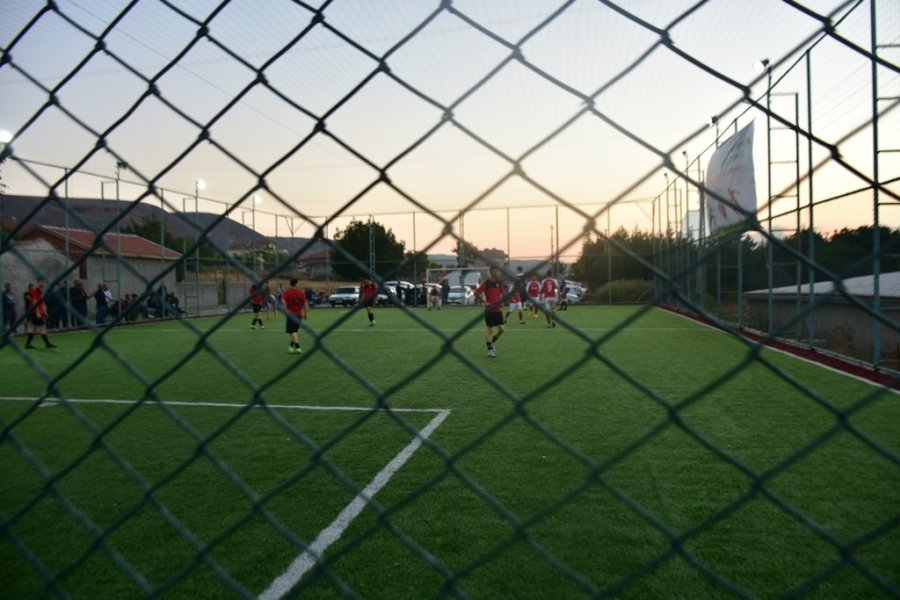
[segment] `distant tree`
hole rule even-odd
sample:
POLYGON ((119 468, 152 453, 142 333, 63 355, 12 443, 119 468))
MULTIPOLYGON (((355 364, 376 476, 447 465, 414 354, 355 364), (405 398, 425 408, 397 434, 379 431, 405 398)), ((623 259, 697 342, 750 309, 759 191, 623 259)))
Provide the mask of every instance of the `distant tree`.
POLYGON ((184 246, 184 239, 173 235, 169 232, 163 230, 161 221, 153 217, 145 216, 139 221, 133 221, 127 225, 121 228, 122 233, 133 234, 162 245, 167 248, 180 252, 184 246))
POLYGON ((504 265, 507 261, 507 254, 502 250, 495 248, 488 248, 482 249, 468 242, 458 240, 452 251, 457 257, 457 266, 462 267, 498 265, 504 265))
POLYGON ((373 221, 366 222, 354 220, 344 229, 337 232, 334 238, 342 251, 335 250, 331 252, 332 265, 336 274, 346 279, 355 280, 369 274, 370 248, 374 248, 374 270, 380 277, 393 273, 404 259, 405 251, 405 243, 397 240, 392 230, 388 230, 380 223, 373 221), (362 269, 347 259, 345 252, 364 265, 362 269))
POLYGON ((429 260, 427 254, 423 252, 407 252, 400 272, 398 276, 408 280, 417 282, 425 277, 427 269, 441 267, 438 263, 433 262, 429 260))
POLYGON ((501 266, 506 264, 507 260, 507 254, 502 250, 494 248, 486 248, 481 250, 482 260, 487 263, 501 266))
POLYGON ((470 266, 478 264, 480 260, 478 248, 472 244, 464 241, 465 240, 458 240, 452 251, 457 257, 457 266, 462 267, 470 266))

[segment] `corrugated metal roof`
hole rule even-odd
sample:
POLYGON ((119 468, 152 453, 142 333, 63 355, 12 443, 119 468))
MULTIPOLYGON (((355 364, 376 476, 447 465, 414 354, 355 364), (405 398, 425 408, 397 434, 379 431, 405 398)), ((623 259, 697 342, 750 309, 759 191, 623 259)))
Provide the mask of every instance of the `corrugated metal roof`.
MULTIPOLYGON (((842 280, 844 289, 853 296, 866 297, 872 297, 874 293, 874 276, 869 275, 849 278, 842 280)), ((900 271, 881 274, 879 280, 879 296, 885 298, 900 298, 900 271)), ((832 281, 824 281, 813 284, 813 292, 817 295, 826 295, 835 292, 837 288, 832 281)), ((797 285, 776 288, 772 290, 773 295, 795 295, 798 291, 797 285)), ((804 284, 799 287, 801 295, 810 295, 810 284, 804 284)), ((768 294, 768 289, 750 291, 745 293, 759 295, 768 294)))
MULTIPOLYGON (((120 256, 135 258, 162 258, 166 260, 179 260, 182 256, 181 254, 142 237, 132 234, 117 234, 113 232, 109 232, 104 235, 105 248, 101 246, 97 248, 96 252, 114 254, 118 251, 120 256)), ((41 234, 60 240, 68 239, 70 246, 83 251, 90 249, 94 244, 97 237, 95 233, 85 230, 42 225, 37 225, 25 236, 32 238, 41 234)))

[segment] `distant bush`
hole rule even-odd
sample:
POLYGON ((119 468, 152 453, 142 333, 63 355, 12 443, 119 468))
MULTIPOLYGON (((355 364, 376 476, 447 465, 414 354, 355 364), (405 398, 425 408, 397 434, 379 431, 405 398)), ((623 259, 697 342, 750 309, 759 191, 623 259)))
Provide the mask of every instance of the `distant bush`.
POLYGON ((589 290, 584 301, 601 304, 610 302, 610 284, 612 287, 612 302, 617 304, 632 303, 641 303, 648 302, 653 296, 653 282, 650 280, 638 279, 625 279, 614 281, 595 290, 589 290))

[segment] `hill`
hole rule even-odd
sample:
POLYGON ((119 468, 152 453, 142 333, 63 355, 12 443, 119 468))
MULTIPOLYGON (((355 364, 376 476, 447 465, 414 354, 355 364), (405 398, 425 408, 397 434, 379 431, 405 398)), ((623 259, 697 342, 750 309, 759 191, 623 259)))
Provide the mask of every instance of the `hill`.
MULTIPOLYGON (((147 202, 122 201, 118 202, 86 198, 52 199, 30 196, 5 195, 0 198, 2 205, 2 226, 7 231, 13 231, 22 224, 27 224, 19 230, 24 231, 28 224, 66 227, 97 232, 109 226, 121 215, 120 226, 125 227, 132 223, 139 223, 145 218, 154 219, 164 223, 166 231, 178 237, 196 237, 200 231, 210 229, 205 235, 218 247, 224 249, 259 247, 272 242, 290 253, 308 243, 309 238, 267 237, 236 221, 229 218, 216 222, 222 216, 210 213, 172 213, 147 202)), ((326 243, 318 242, 308 252, 326 248, 326 243)))

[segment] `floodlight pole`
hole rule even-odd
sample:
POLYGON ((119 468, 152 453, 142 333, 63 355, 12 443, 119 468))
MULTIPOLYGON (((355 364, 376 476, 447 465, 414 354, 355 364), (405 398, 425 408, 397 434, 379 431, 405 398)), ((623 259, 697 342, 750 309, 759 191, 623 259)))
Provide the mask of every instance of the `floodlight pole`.
MULTIPOLYGON (((200 251, 199 253, 200 242, 199 233, 195 245, 195 296, 196 316, 200 317, 200 251)), ((199 192, 206 188, 206 183, 202 178, 197 178, 194 185, 195 189, 194 199, 195 203, 195 223, 200 230, 199 217, 199 192)))
MULTIPOLYGON (((10 143, 12 139, 12 134, 6 130, 0 130, 0 166, 12 152, 12 147, 10 143)), ((0 323, 4 330, 2 331, 4 339, 6 338, 5 324, 6 320, 2 305, 0 302, 0 323)), ((0 194, 0 237, 2 237, 2 194, 0 194)), ((2 281, 2 262, 0 262, 0 281, 2 281)), ((0 247, 2 247, 2 240, 0 238, 0 247)))
POLYGON ((121 272, 121 231, 120 227, 121 221, 120 194, 120 189, 121 169, 127 168, 127 163, 118 159, 116 163, 115 174, 116 202, 116 251, 117 259, 116 264, 117 268, 116 272, 117 276, 117 289, 116 302, 118 300, 121 314, 122 287, 121 272))
POLYGON ((262 198, 258 195, 254 195, 252 198, 251 207, 251 225, 252 229, 251 246, 252 265, 254 278, 256 278, 258 271, 257 267, 256 238, 255 213, 256 206, 262 202, 262 198))
MULTIPOLYGON (((691 235, 689 189, 689 158, 686 150, 682 150, 682 154, 684 158, 685 164, 684 180, 685 186, 684 211, 684 219, 687 225, 687 244, 685 241, 685 236, 682 234, 680 242, 684 248, 682 255, 686 265, 679 265, 680 270, 690 262, 690 243, 691 235)), ((691 301, 691 289, 690 274, 686 273, 686 280, 685 285, 688 301, 691 301)))

